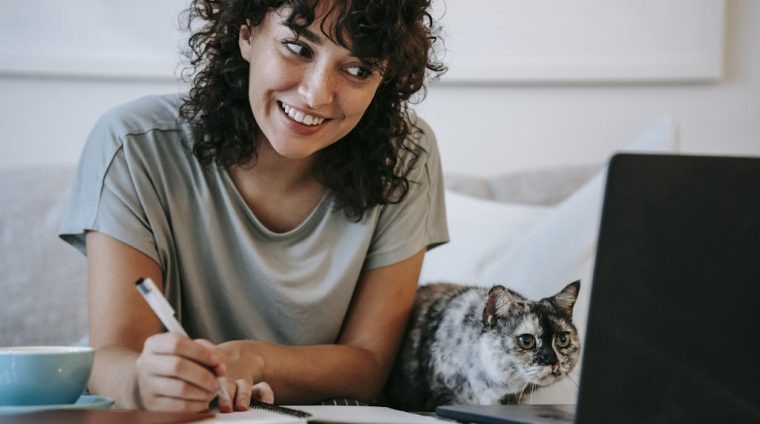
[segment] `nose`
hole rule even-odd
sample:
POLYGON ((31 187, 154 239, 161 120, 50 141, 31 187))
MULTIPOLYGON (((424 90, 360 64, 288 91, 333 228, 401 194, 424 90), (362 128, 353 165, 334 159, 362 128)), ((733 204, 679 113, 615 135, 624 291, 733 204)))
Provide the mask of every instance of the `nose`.
POLYGON ((316 62, 308 67, 299 86, 298 91, 309 107, 316 109, 317 108, 332 103, 334 98, 335 84, 335 79, 333 75, 333 71, 327 64, 316 62))
POLYGON ((548 365, 557 365, 557 358, 554 352, 550 346, 543 346, 538 353, 538 360, 541 364, 548 365))

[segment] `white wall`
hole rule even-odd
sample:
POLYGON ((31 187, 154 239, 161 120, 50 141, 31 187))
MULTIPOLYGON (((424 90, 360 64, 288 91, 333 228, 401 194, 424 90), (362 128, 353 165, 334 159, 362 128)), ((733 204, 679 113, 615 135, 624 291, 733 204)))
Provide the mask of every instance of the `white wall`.
MULTIPOLYGON (((491 84, 471 85, 433 84, 426 100, 417 108, 437 131, 445 170, 485 175, 557 164, 600 162, 616 149, 623 146, 656 116, 667 113, 679 124, 683 149, 687 152, 760 155, 760 25, 760 3, 755 0, 728 0, 726 13, 725 62, 723 78, 713 83, 669 84, 491 84)), ((75 164, 83 142, 96 119, 110 106, 147 94, 179 91, 183 85, 164 80, 139 80, 78 78, 0 73, 0 168, 42 163, 75 164)))
POLYGON ((682 148, 688 152, 721 154, 760 155, 760 24, 760 2, 753 0, 728 0, 726 12, 725 59, 723 79, 715 83, 690 84, 575 85, 531 86, 509 85, 469 87, 440 85, 432 87, 426 100, 419 109, 438 133, 446 170, 487 175, 507 171, 557 164, 601 161, 617 148, 622 147, 656 116, 668 113, 680 127, 682 148))

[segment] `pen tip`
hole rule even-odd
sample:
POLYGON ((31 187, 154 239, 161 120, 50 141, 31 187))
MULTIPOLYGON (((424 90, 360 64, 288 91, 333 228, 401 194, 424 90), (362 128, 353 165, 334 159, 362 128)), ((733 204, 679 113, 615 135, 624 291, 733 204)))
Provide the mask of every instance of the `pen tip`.
POLYGON ((143 279, 145 278, 141 277, 135 281, 135 285, 139 285, 145 280, 143 279))

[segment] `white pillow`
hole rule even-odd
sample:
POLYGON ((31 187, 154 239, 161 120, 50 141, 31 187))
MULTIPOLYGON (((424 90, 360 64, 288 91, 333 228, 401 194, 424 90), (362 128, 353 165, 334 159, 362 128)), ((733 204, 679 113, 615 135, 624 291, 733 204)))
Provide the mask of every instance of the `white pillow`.
MULTIPOLYGON (((498 258, 487 263, 482 270, 479 280, 498 282, 521 293, 530 298, 537 299, 553 295, 572 281, 581 279, 581 289, 574 311, 574 319, 582 338, 585 332, 592 274, 606 173, 606 167, 569 197, 557 205, 498 258)), ((664 117, 655 121, 623 151, 646 153, 670 153, 679 151, 677 132, 670 118, 664 117)), ((522 402, 541 403, 576 403, 577 388, 560 383, 537 391, 531 396, 525 396, 522 402)))
POLYGON ((450 242, 434 249, 426 254, 420 277, 421 284, 432 282, 451 282, 463 284, 486 285, 481 276, 482 272, 490 262, 500 257, 502 253, 508 250, 511 244, 548 212, 549 207, 539 206, 506 204, 484 199, 480 199, 446 190, 445 195, 450 242))

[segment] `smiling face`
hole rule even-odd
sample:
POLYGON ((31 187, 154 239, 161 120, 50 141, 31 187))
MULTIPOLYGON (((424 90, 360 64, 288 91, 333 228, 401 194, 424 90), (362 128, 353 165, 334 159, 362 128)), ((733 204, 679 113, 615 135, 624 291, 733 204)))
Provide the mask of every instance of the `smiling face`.
POLYGON ((259 26, 252 28, 245 26, 241 27, 239 39, 241 55, 250 64, 249 79, 249 100, 254 117, 260 129, 263 143, 268 142, 279 155, 292 159, 304 159, 346 136, 357 124, 369 106, 381 81, 380 73, 371 69, 348 50, 332 41, 322 33, 321 27, 330 28, 329 16, 323 26, 324 14, 317 10, 317 17, 311 25, 297 34, 285 23, 291 9, 284 7, 268 14, 259 26))

